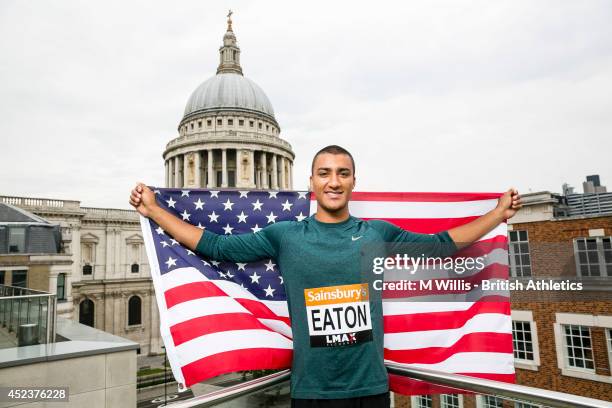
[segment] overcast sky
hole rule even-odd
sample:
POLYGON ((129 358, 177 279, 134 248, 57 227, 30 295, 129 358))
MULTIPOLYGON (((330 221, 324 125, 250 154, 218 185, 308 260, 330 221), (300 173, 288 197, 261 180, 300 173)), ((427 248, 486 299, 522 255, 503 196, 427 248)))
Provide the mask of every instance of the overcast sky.
POLYGON ((586 174, 601 174, 602 183, 612 188, 612 1, 425 1, 397 2, 175 1, 1 1, 0 8, 0 194, 80 200, 83 206, 128 208, 128 193, 136 181, 163 186, 163 149, 176 134, 188 96, 200 83, 215 74, 228 8, 234 9, 234 28, 240 48, 243 72, 262 87, 272 102, 283 138, 291 143, 295 153, 294 188, 306 189, 311 155, 327 144, 340 144, 355 154, 358 191, 500 191, 515 185, 522 192, 545 190, 558 192, 564 180, 579 188, 586 174))

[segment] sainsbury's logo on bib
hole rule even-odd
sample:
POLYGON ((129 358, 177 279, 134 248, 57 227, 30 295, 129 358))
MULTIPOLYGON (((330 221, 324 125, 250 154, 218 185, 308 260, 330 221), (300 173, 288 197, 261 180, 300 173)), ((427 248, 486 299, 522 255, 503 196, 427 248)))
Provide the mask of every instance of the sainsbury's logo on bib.
POLYGON ((369 291, 368 284, 353 284, 351 285, 334 286, 306 289, 304 291, 305 301, 309 330, 311 347, 332 347, 356 344, 372 340, 372 329, 369 302, 369 291))

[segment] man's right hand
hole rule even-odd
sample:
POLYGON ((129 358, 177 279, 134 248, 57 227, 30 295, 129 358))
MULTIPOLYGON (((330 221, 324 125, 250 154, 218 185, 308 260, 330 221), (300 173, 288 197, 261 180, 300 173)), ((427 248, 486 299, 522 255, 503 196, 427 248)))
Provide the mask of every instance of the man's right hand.
POLYGON ((129 202, 137 211, 140 214, 146 217, 150 217, 155 208, 158 207, 155 196, 154 192, 143 183, 138 183, 135 187, 131 192, 129 202))

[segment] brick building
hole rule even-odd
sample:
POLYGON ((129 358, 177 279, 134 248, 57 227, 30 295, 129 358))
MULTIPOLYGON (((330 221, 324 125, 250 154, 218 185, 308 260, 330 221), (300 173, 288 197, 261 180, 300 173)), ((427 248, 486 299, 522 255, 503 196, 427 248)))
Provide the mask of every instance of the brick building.
MULTIPOLYGON (((575 287, 581 283, 582 290, 532 291, 511 291, 514 350, 517 383, 535 387, 612 401, 612 212, 606 211, 612 194, 604 191, 587 196, 589 205, 585 206, 585 199, 558 195, 546 191, 524 195, 525 206, 511 221, 508 227, 510 269, 511 281, 526 284, 530 280, 542 280, 575 287)), ((475 407, 490 408, 505 407, 528 408, 540 406, 488 397, 468 395, 395 397, 395 407, 429 407, 436 408, 475 407)))

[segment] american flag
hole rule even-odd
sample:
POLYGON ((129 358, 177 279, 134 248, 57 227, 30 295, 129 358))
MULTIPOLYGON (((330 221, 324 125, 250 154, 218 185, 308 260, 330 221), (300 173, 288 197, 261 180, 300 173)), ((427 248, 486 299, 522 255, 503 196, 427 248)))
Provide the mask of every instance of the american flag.
MULTIPOLYGON (((250 263, 234 263, 205 259, 181 245, 150 219, 141 216, 141 224, 160 314, 160 329, 174 376, 181 389, 221 374, 245 370, 290 368, 292 355, 291 329, 282 276, 273 258, 250 263)), ((403 294, 403 298, 384 303, 385 360, 414 366, 510 382, 514 382, 514 375, 509 293, 502 291, 493 294, 472 290, 462 291, 436 292, 437 301, 431 301, 431 295, 416 292, 403 294), (465 301, 457 301, 458 292, 465 297, 465 301)), ((300 221, 316 212, 316 199, 308 192, 288 191, 190 190, 149 187, 155 192, 158 204, 183 220, 205 230, 224 235, 254 233, 273 223, 287 220, 300 221)), ((495 207, 499 193, 383 193, 353 192, 349 206, 351 215, 364 219, 383 219, 407 230, 419 233, 435 233, 469 222, 495 207)), ((467 273, 462 277, 475 283, 485 279, 508 280, 506 224, 501 224, 476 243, 454 256, 489 256, 485 268, 467 273)), ((390 380, 391 390, 406 394, 415 394, 445 390, 391 375, 390 380)), ((432 280, 442 280, 451 278, 440 271, 428 271, 432 280)))

